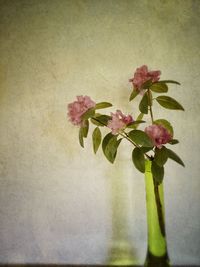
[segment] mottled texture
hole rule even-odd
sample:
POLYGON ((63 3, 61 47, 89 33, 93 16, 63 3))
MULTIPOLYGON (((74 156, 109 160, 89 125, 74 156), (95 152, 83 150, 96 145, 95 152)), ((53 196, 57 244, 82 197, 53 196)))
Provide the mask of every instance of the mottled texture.
POLYGON ((175 129, 175 137, 181 141, 174 149, 184 160, 187 168, 183 168, 172 162, 167 163, 165 178, 165 195, 167 230, 169 253, 173 264, 200 264, 200 183, 199 142, 200 120, 199 112, 200 100, 199 86, 200 52, 200 2, 185 0, 145 0, 129 1, 109 0, 95 1, 14 0, 0 0, 0 184, 0 262, 104 263, 111 235, 111 196, 110 185, 114 175, 120 173, 126 184, 128 204, 128 232, 132 241, 138 263, 143 263, 146 251, 146 228, 144 182, 144 177, 133 168, 131 161, 131 149, 123 142, 117 158, 120 167, 108 163, 100 150, 95 157, 92 152, 91 137, 87 140, 84 151, 78 144, 78 129, 68 122, 66 116, 67 103, 72 102, 76 95, 89 95, 93 100, 113 102, 114 108, 108 110, 108 114, 118 108, 136 118, 139 96, 134 104, 127 102, 133 87, 128 81, 137 67, 145 64, 152 70, 158 69, 162 71, 162 79, 173 79, 181 82, 181 86, 170 85, 170 95, 178 100, 185 108, 185 112, 175 112, 162 109, 156 103, 153 109, 155 119, 165 118, 170 120, 175 129))

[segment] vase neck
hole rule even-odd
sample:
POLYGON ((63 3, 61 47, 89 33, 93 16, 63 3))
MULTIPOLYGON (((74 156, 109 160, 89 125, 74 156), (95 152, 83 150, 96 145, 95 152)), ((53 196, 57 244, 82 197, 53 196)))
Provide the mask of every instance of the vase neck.
POLYGON ((145 175, 146 197, 147 220, 148 230, 148 249, 151 254, 158 257, 162 257, 163 255, 167 254, 167 246, 165 232, 165 224, 164 203, 164 199, 163 184, 162 182, 159 186, 154 182, 151 170, 151 162, 152 161, 148 160, 145 163, 145 175))

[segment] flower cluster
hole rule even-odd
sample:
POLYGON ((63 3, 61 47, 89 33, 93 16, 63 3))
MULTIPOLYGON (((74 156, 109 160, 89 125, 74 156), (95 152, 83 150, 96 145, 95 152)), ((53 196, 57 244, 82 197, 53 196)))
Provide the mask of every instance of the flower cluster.
POLYGON ((133 78, 129 80, 133 85, 134 89, 131 94, 129 101, 131 101, 140 93, 144 94, 140 100, 139 107, 140 113, 136 120, 133 119, 132 115, 125 115, 121 110, 117 110, 109 115, 99 113, 97 110, 107 108, 112 106, 112 103, 104 102, 96 103, 88 96, 77 96, 77 100, 69 104, 68 105, 68 116, 70 121, 75 125, 79 126, 79 141, 82 147, 84 147, 84 138, 88 136, 89 123, 95 124, 95 128, 92 134, 93 146, 94 152, 96 153, 101 143, 104 154, 108 160, 112 163, 114 162, 118 148, 122 139, 125 139, 133 145, 132 158, 133 163, 139 171, 144 172, 145 170, 145 160, 147 159, 152 161, 152 171, 153 177, 158 184, 162 181, 164 173, 164 165, 169 158, 184 166, 184 163, 176 153, 165 146, 169 144, 173 145, 178 143, 178 140, 173 139, 173 127, 166 119, 160 119, 154 120, 152 106, 155 101, 164 108, 171 110, 184 110, 181 104, 171 97, 164 95, 160 95, 157 97, 151 97, 155 93, 164 93, 168 92, 168 83, 171 83, 180 85, 177 81, 167 80, 160 81, 161 70, 150 71, 146 65, 144 65, 136 69, 133 78), (151 121, 151 125, 149 125, 142 130, 137 129, 141 123, 145 123, 143 117, 149 114, 150 115, 151 121), (102 135, 100 127, 107 127, 110 131, 102 140, 102 135))
POLYGON ((84 113, 91 108, 95 107, 96 103, 88 96, 77 96, 77 101, 71 102, 73 103, 68 104, 68 116, 71 122, 75 125, 83 126, 82 125, 83 123, 82 118, 81 118, 84 113))
POLYGON ((162 148, 163 144, 167 144, 172 138, 172 136, 167 129, 160 125, 153 124, 145 128, 145 130, 146 134, 150 137, 153 142, 154 146, 155 146, 160 149, 162 148))
POLYGON ((154 71, 148 71, 148 67, 146 65, 140 66, 142 67, 137 68, 133 78, 129 79, 129 82, 132 82, 133 86, 135 90, 139 91, 143 90, 141 88, 144 83, 150 80, 153 82, 157 82, 159 80, 161 73, 162 72, 158 70, 154 71))
POLYGON ((133 122, 133 119, 131 115, 127 115, 127 116, 123 114, 120 110, 117 110, 116 113, 111 113, 111 115, 112 119, 108 121, 107 127, 111 129, 112 130, 112 134, 115 135, 119 133, 126 128, 126 126, 132 122, 133 122))

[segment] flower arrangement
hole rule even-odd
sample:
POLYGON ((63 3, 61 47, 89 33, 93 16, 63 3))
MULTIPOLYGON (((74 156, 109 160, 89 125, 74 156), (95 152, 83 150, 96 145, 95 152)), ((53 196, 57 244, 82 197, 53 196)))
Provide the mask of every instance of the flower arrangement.
POLYGON ((168 159, 173 160, 184 167, 184 164, 180 157, 172 150, 166 147, 166 145, 174 145, 180 142, 174 138, 173 128, 170 122, 165 119, 154 119, 153 112, 153 103, 157 102, 161 107, 172 110, 184 110, 181 104, 173 98, 166 95, 160 95, 155 98, 153 94, 168 93, 168 84, 175 84, 180 85, 180 83, 172 80, 160 80, 161 70, 149 71, 147 65, 137 68, 133 76, 128 82, 132 83, 133 88, 128 101, 133 101, 137 96, 140 97, 139 106, 140 115, 135 119, 130 115, 125 115, 121 110, 117 110, 109 115, 105 114, 99 113, 100 109, 108 108, 112 106, 112 103, 104 102, 96 103, 88 96, 77 96, 77 100, 69 104, 68 105, 68 116, 73 125, 79 126, 79 141, 81 146, 84 147, 84 140, 87 136, 90 122, 95 126, 92 135, 94 153, 96 153, 102 143, 102 149, 105 156, 109 162, 114 163, 117 153, 118 148, 122 140, 126 140, 133 146, 132 157, 133 163, 137 170, 143 173, 145 172, 145 159, 151 160, 152 164, 152 174, 155 182, 158 186, 163 181, 164 173, 164 166, 168 159), (140 130, 138 129, 141 124, 145 123, 144 116, 149 114, 151 118, 151 125, 146 126, 144 130, 140 130), (107 127, 109 133, 102 138, 101 127, 107 127))

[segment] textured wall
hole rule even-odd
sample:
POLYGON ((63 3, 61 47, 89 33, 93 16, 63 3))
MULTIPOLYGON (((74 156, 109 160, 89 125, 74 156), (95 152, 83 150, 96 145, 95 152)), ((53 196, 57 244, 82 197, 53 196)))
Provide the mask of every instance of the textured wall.
POLYGON ((155 110, 155 116, 169 118, 175 127, 175 135, 181 142, 175 149, 181 156, 186 164, 185 170, 172 162, 167 164, 165 182, 165 194, 168 243, 171 259, 174 264, 200 264, 200 188, 199 135, 200 125, 199 109, 200 101, 199 85, 200 1, 145 0, 129 1, 76 1, 48 0, 6 1, 0 0, 0 7, 0 235, 0 262, 42 262, 101 263, 105 260, 111 236, 112 222, 111 217, 111 201, 112 185, 114 178, 121 180, 123 206, 121 212, 125 210, 126 223, 138 263, 143 263, 146 251, 146 229, 144 179, 131 165, 129 147, 123 146, 118 158, 118 167, 108 164, 100 152, 94 157, 89 139, 84 150, 78 144, 78 130, 66 120, 66 104, 74 100, 77 94, 89 95, 95 100, 101 101, 105 100, 113 102, 115 106, 133 114, 137 107, 127 102, 131 87, 128 81, 136 67, 146 63, 153 69, 162 69, 162 79, 174 79, 181 82, 181 87, 172 86, 170 95, 178 99, 186 109, 186 113, 155 110))

